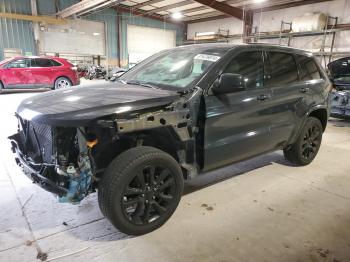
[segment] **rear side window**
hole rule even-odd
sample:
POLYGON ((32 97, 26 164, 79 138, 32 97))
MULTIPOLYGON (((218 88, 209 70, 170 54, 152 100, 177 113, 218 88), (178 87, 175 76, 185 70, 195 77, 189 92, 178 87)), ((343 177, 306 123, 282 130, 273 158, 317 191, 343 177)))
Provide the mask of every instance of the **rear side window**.
POLYGON ((313 58, 305 56, 297 55, 297 60, 300 66, 300 78, 303 82, 304 81, 315 79, 320 79, 322 78, 318 67, 316 64, 316 63, 313 58))
POLYGON ((263 87, 264 77, 263 63, 262 56, 262 52, 258 51, 250 51, 248 52, 243 52, 237 55, 229 64, 224 71, 224 73, 231 73, 238 74, 242 75, 245 82, 245 88, 258 88, 263 87))
POLYGON ((52 65, 55 66, 61 66, 62 64, 54 60, 51 60, 52 65))
POLYGON ((52 60, 40 58, 36 58, 38 59, 34 59, 34 66, 32 63, 32 67, 52 67, 53 65, 51 61, 52 60))
POLYGON ((281 85, 290 84, 298 81, 298 73, 296 63, 293 55, 288 53, 278 52, 268 52, 269 59, 268 60, 268 65, 269 71, 266 83, 271 86, 277 86, 281 85))

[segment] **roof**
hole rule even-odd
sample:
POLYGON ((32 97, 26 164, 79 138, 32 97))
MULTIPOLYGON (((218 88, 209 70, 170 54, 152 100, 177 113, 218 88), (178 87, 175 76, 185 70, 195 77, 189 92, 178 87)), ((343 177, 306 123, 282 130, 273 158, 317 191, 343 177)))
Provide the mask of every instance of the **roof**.
POLYGON ((312 56, 312 53, 304 50, 292 47, 287 46, 283 46, 271 44, 259 43, 251 43, 247 44, 241 43, 237 44, 227 43, 202 43, 200 44, 195 44, 180 46, 176 48, 198 48, 207 49, 211 48, 226 49, 231 49, 237 47, 252 47, 250 46, 262 47, 270 49, 276 49, 288 51, 292 51, 296 53, 312 56))

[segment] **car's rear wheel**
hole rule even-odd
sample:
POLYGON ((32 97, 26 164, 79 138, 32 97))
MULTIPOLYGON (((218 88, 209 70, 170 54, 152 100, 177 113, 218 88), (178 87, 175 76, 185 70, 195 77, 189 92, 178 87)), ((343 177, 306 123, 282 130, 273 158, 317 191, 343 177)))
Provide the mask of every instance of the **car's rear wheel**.
POLYGON ((68 78, 64 77, 60 77, 55 81, 54 85, 54 89, 57 90, 59 89, 71 87, 72 85, 71 81, 68 78))
POLYGON ((296 142, 289 147, 288 149, 284 149, 284 155, 286 159, 294 164, 303 166, 309 164, 313 161, 317 154, 319 150, 321 144, 323 131, 323 127, 319 119, 313 117, 309 117, 306 122, 296 142))
POLYGON ((113 160, 107 169, 101 182, 98 191, 99 205, 102 212, 117 229, 124 233, 132 235, 141 235, 152 231, 158 228, 168 220, 175 210, 180 200, 183 189, 183 177, 181 169, 176 160, 168 154, 158 149, 151 147, 137 147, 126 151, 113 160))

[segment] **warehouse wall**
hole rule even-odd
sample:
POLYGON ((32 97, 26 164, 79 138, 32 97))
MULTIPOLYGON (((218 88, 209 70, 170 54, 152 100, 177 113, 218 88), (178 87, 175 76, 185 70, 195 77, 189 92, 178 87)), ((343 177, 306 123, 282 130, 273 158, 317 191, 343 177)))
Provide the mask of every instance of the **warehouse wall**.
POLYGON ((224 19, 214 20, 210 21, 197 23, 189 24, 188 23, 187 34, 187 39, 191 40, 194 39, 195 33, 198 32, 217 32, 219 29, 224 30, 229 30, 229 34, 231 35, 236 34, 241 34, 243 30, 243 21, 236 18, 226 18, 224 19))
MULTIPOLYGON (((177 34, 177 42, 182 44, 184 27, 172 24, 164 23, 160 21, 128 14, 124 13, 119 14, 113 9, 107 9, 84 17, 83 19, 95 21, 101 21, 105 23, 106 27, 106 53, 109 64, 119 64, 118 43, 118 35, 119 31, 118 20, 119 15, 121 18, 121 30, 120 34, 121 40, 121 62, 125 67, 128 61, 127 42, 127 25, 129 24, 156 28, 176 30, 177 34)), ((3 59, 3 48, 15 48, 22 49, 24 53, 36 55, 35 45, 32 22, 21 21, 10 19, 0 19, 0 27, 1 31, 0 38, 0 59, 3 59)), ((58 11, 78 2, 80 0, 59 0, 56 7, 55 0, 37 0, 37 6, 39 15, 53 15, 58 11)), ((31 14, 30 0, 0 0, 0 11, 3 12, 27 14, 31 14)))
MULTIPOLYGON (((23 50, 24 54, 35 54, 34 36, 32 28, 31 23, 26 21, 9 19, 0 18, 0 60, 4 59, 4 48, 14 48, 23 50)), ((30 0, 0 0, 0 12, 14 13, 31 14, 30 0)))
MULTIPOLYGON (((253 25, 259 27, 261 32, 274 31, 279 31, 281 21, 291 22, 296 17, 308 13, 314 13, 321 12, 333 16, 339 16, 338 24, 350 23, 350 1, 344 0, 336 0, 334 1, 324 2, 278 10, 262 13, 263 14, 257 13, 254 16, 253 25)), ((322 41, 323 35, 318 36, 300 37, 292 38, 291 46, 312 51, 319 51, 322 41)), ((334 51, 350 51, 350 31, 337 32, 334 48, 335 47, 334 51)), ((259 42, 278 43, 278 38, 273 40, 262 40, 259 42)), ((331 34, 326 39, 326 47, 331 45, 331 34)))
POLYGON ((132 15, 128 13, 122 13, 121 16, 121 48, 121 65, 126 66, 128 62, 127 39, 127 24, 133 25, 149 27, 170 30, 176 30, 176 40, 177 44, 181 44, 183 41, 184 27, 180 25, 171 24, 162 22, 158 20, 137 16, 132 15))

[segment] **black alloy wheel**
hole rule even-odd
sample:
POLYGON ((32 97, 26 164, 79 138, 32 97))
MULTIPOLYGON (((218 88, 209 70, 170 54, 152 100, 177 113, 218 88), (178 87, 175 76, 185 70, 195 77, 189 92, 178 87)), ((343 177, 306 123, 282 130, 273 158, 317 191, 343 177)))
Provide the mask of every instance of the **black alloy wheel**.
POLYGON ((129 184, 125 187, 122 200, 123 212, 127 219, 136 225, 143 225, 151 223, 158 219, 169 210, 176 196, 176 186, 175 181, 169 169, 168 168, 155 165, 151 165, 145 167, 141 170, 133 175, 129 184))
POLYGON ((321 144, 324 128, 320 120, 314 117, 309 117, 306 122, 294 144, 290 145, 289 147, 283 150, 285 158, 289 161, 296 165, 308 165, 313 161, 317 154, 319 150, 321 144))
POLYGON ((322 135, 322 131, 319 126, 314 124, 309 127, 306 132, 304 136, 303 141, 301 148, 302 152, 302 157, 307 160, 307 159, 314 158, 319 148, 321 141, 322 135))
POLYGON ((170 155, 165 152, 153 147, 144 146, 129 149, 118 156, 111 162, 104 174, 102 180, 99 184, 98 193, 98 199, 101 212, 103 213, 114 226, 122 232, 131 235, 140 235, 148 233, 160 227, 169 219, 176 209, 178 205, 182 195, 184 184, 182 171, 177 161, 170 155))

